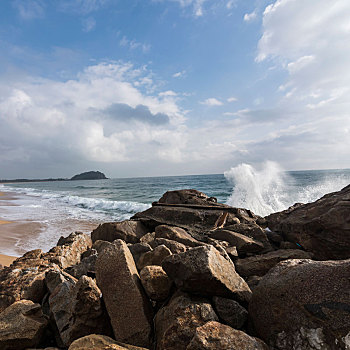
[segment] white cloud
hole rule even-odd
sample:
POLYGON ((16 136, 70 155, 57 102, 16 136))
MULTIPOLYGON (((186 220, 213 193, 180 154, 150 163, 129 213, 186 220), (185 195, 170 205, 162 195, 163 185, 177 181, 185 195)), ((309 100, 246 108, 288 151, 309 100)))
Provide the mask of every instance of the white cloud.
POLYGON ((191 10, 192 12, 195 17, 199 17, 203 16, 204 11, 203 8, 204 3, 208 0, 153 0, 156 1, 166 1, 177 2, 182 8, 186 8, 191 7, 191 10))
POLYGON ((215 98, 209 98, 201 102, 200 103, 204 105, 211 106, 220 106, 224 104, 219 100, 215 98))
POLYGON ((229 9, 229 10, 233 8, 236 2, 236 0, 229 0, 226 4, 227 9, 229 9))
POLYGON ((244 16, 244 21, 249 22, 254 21, 257 17, 257 10, 254 10, 254 11, 250 13, 246 13, 244 16))
POLYGON ((42 0, 14 0, 12 4, 17 10, 21 18, 25 20, 30 20, 38 18, 43 18, 45 14, 44 8, 44 4, 42 0))
POLYGON ((173 74, 173 77, 176 78, 180 78, 185 76, 186 75, 186 71, 184 70, 182 71, 180 71, 173 74))
POLYGON ((121 47, 127 47, 131 50, 141 49, 143 53, 146 53, 150 51, 151 46, 148 44, 141 43, 136 41, 137 40, 130 40, 125 36, 123 36, 119 43, 121 47))
POLYGON ((61 0, 59 3, 59 7, 62 11, 67 12, 76 13, 82 15, 86 15, 99 10, 101 8, 110 2, 110 0, 61 0))
POLYGON ((96 20, 92 17, 89 17, 82 20, 82 28, 84 32, 89 32, 95 29, 96 24, 96 20))
POLYGON ((232 96, 233 97, 229 97, 227 100, 227 102, 231 103, 234 102, 238 101, 238 99, 236 97, 232 96))

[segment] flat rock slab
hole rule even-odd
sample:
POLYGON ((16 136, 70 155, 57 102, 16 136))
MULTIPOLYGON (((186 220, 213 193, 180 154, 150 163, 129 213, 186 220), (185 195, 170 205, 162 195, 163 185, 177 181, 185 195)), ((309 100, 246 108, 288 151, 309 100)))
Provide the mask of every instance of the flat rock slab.
POLYGON ((99 254, 96 264, 96 277, 97 283, 103 294, 103 298, 110 318, 116 340, 133 345, 140 346, 149 347, 151 340, 151 332, 152 308, 141 284, 140 278, 132 255, 125 242, 121 240, 116 240, 113 244, 105 248, 101 254, 99 254))
POLYGON ((168 275, 175 283, 177 287, 184 291, 205 296, 220 296, 238 299, 245 302, 250 300, 251 292, 247 284, 236 272, 233 263, 227 260, 211 245, 193 248, 181 254, 171 255, 164 260, 162 266, 165 271, 168 275))
POLYGON ((249 314, 260 337, 267 343, 279 350, 330 350, 349 349, 350 342, 350 260, 336 261, 324 261, 298 260, 283 261, 265 275, 254 291, 249 308, 249 314))
POLYGON ((204 244, 195 239, 183 229, 179 227, 176 227, 164 225, 160 225, 155 228, 155 237, 159 239, 160 238, 171 240, 184 244, 185 246, 194 247, 199 246, 204 244))
POLYGON ((185 350, 256 350, 270 350, 261 340, 252 337, 243 332, 217 322, 211 321, 202 326, 197 328, 194 336, 190 343, 185 350))
POLYGON ((16 302, 4 310, 0 315, 0 348, 4 350, 19 350, 31 347, 36 347, 48 322, 46 318, 43 315, 42 310, 40 305, 28 300, 22 300, 16 302))
POLYGON ((237 259, 235 262, 236 269, 239 274, 244 277, 251 276, 262 276, 266 274, 269 270, 281 261, 291 259, 309 259, 311 258, 310 254, 304 251, 300 250, 285 249, 281 249, 275 251, 264 254, 254 256, 242 259, 237 259))

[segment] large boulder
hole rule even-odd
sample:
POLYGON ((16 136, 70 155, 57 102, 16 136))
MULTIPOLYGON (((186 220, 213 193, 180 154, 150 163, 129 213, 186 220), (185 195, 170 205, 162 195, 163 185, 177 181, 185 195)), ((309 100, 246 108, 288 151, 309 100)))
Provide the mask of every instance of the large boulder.
POLYGON ((161 266, 164 259, 169 256, 172 255, 171 251, 164 245, 160 245, 155 248, 155 249, 145 253, 141 255, 139 259, 138 260, 136 265, 139 270, 142 270, 145 266, 156 265, 161 266))
POLYGON ((212 205, 217 203, 216 197, 210 197, 203 193, 197 190, 191 189, 185 189, 183 190, 167 191, 159 200, 158 202, 164 204, 183 204, 206 205, 212 205))
POLYGON ((156 238, 155 240, 150 243, 150 245, 154 248, 160 245, 165 245, 172 253, 173 254, 178 254, 183 252, 187 250, 186 245, 185 245, 181 243, 170 239, 162 238, 156 238))
POLYGON ((194 336, 185 350, 257 350, 268 350, 268 346, 260 340, 252 337, 243 332, 214 321, 210 321, 204 325, 197 328, 194 336))
POLYGON ((139 242, 140 238, 145 235, 148 231, 147 229, 141 222, 132 220, 126 220, 121 222, 116 222, 104 223, 100 225, 94 230, 92 231, 91 236, 93 242, 100 240, 112 242, 117 239, 121 239, 128 243, 135 243, 139 242))
POLYGON ((4 311, 0 313, 0 348, 3 350, 19 350, 37 346, 48 322, 44 316, 40 305, 28 300, 20 300, 7 307, 4 311))
POLYGON ((111 322, 116 340, 138 346, 142 346, 149 347, 151 340, 151 332, 152 308, 141 284, 140 278, 132 255, 125 242, 121 240, 116 240, 113 244, 105 248, 98 256, 96 264, 96 277, 97 283, 101 290, 111 322))
POLYGON ((90 335, 80 338, 74 341, 70 346, 68 350, 147 350, 147 349, 118 342, 111 338, 107 336, 100 335, 94 334, 90 334, 90 335))
POLYGON ((235 268, 232 262, 227 260, 212 246, 209 245, 193 248, 183 253, 169 256, 163 262, 162 267, 168 275, 175 283, 177 287, 184 291, 196 294, 208 296, 215 295, 232 298, 247 302, 251 296, 251 292, 245 281, 236 273, 235 268))
POLYGON ((169 295, 172 284, 172 282, 164 271, 161 266, 146 266, 141 270, 140 275, 141 281, 144 288, 146 292, 150 299, 157 301, 161 301, 166 299, 169 295))
POLYGON ((218 319, 209 301, 205 299, 177 293, 173 296, 168 304, 159 310, 155 318, 155 329, 157 341, 157 350, 185 350, 195 333, 196 328, 201 326, 209 321, 218 319))
POLYGON ((281 261, 291 259, 309 259, 311 258, 310 254, 304 251, 300 250, 295 250, 289 249, 287 250, 278 250, 264 254, 258 255, 253 256, 242 259, 237 259, 235 262, 236 269, 239 274, 244 277, 253 276, 262 276, 266 274, 269 270, 281 261))
POLYGON ((301 245, 304 249, 313 253, 318 260, 339 259, 345 259, 350 258, 350 185, 340 191, 328 194, 315 202, 303 205, 297 205, 278 213, 271 214, 266 218, 270 229, 283 234, 287 240, 301 245))
POLYGON ((185 246, 194 247, 199 246, 204 244, 195 239, 188 233, 183 229, 179 227, 175 227, 164 225, 160 225, 155 228, 155 235, 156 239, 161 239, 159 238, 171 240, 184 244, 185 246))
POLYGON ((107 316, 103 304, 101 296, 101 292, 92 278, 83 275, 76 284, 73 280, 66 280, 55 288, 49 299, 50 310, 57 326, 61 339, 66 347, 70 344, 76 339, 92 333, 105 334, 110 334, 110 328, 107 316))
POLYGON ((336 261, 288 260, 280 263, 266 275, 262 279, 254 291, 249 308, 249 314, 252 319, 258 335, 277 350, 337 350, 350 348, 350 260, 336 261))

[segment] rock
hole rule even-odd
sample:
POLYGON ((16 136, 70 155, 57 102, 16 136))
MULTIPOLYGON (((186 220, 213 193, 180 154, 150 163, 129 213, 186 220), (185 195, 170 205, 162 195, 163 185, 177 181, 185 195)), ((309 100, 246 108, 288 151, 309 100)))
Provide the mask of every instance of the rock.
POLYGON ((119 341, 139 346, 144 346, 149 347, 151 340, 151 332, 152 308, 149 301, 144 291, 132 256, 125 242, 121 240, 116 240, 113 245, 106 248, 98 257, 96 264, 96 277, 98 286, 101 288, 105 304, 110 317, 115 337, 119 341))
POLYGON ((57 287, 64 282, 68 280, 73 286, 77 281, 77 279, 65 272, 61 270, 56 266, 51 269, 46 271, 45 276, 45 283, 50 294, 52 294, 57 287))
POLYGON ((220 297, 213 297, 213 305, 217 315, 225 323, 231 327, 237 329, 241 329, 247 320, 248 316, 248 311, 238 303, 234 300, 220 297))
POLYGON ((150 232, 140 238, 140 243, 152 244, 150 243, 153 242, 155 238, 155 232, 150 232))
POLYGON ((257 276, 263 276, 273 267, 279 262, 284 260, 293 259, 309 259, 311 258, 310 254, 304 251, 300 250, 293 250, 289 249, 287 250, 278 250, 264 254, 250 257, 242 259, 237 259, 235 262, 236 269, 239 274, 244 277, 256 275, 257 276))
POLYGON ((221 240, 229 242, 233 246, 235 246, 237 250, 240 254, 249 253, 253 253, 260 252, 264 250, 264 246, 262 243, 251 238, 236 232, 223 229, 218 229, 210 233, 210 237, 221 240))
POLYGON ((168 191, 159 199, 159 203, 168 204, 185 204, 206 205, 211 205, 217 203, 216 198, 207 196, 207 195, 197 190, 191 189, 187 189, 183 190, 168 191))
POLYGON ((272 346, 279 350, 295 350, 299 349, 310 350, 320 349, 325 350, 345 349, 349 348, 350 314, 350 260, 334 261, 289 260, 280 263, 267 274, 263 278, 254 292, 249 308, 249 314, 260 337, 272 346))
POLYGON ((163 262, 162 267, 168 275, 175 283, 177 287, 184 291, 196 294, 205 295, 215 295, 232 298, 236 298, 243 301, 249 301, 251 296, 251 292, 245 281, 236 273, 234 265, 221 256, 219 252, 212 246, 204 246, 191 249, 183 253, 169 256, 163 262))
POLYGON ((300 244, 306 251, 312 252, 317 260, 340 259, 345 259, 350 258, 350 185, 340 191, 328 194, 315 202, 303 205, 298 205, 281 212, 272 214, 266 217, 269 228, 274 231, 282 233, 288 241, 300 244))
POLYGON ((25 349, 29 347, 36 347, 40 341, 42 335, 48 322, 42 312, 40 304, 34 303, 28 300, 20 300, 7 307, 4 311, 0 313, 0 348, 4 350, 18 350, 25 349))
POLYGON ((177 242, 173 240, 162 238, 157 238, 152 242, 151 243, 152 247, 154 248, 160 245, 165 245, 172 253, 173 254, 178 254, 183 252, 186 251, 186 245, 183 244, 179 242, 177 242))
POLYGON ((93 279, 84 275, 79 280, 77 283, 67 280, 59 285, 50 296, 49 301, 51 311, 59 332, 62 341, 65 346, 69 346, 70 343, 76 339, 91 333, 97 333, 104 334, 109 333, 110 327, 104 310, 100 291, 93 279))
POLYGON ((253 293, 254 293, 255 288, 257 287, 260 282, 262 278, 262 276, 253 276, 255 275, 247 277, 246 281, 253 293))
POLYGON ((52 268, 54 264, 44 258, 41 250, 36 250, 27 253, 22 257, 15 260, 10 267, 6 267, 0 271, 0 313, 2 311, 13 303, 21 299, 25 299, 40 303, 46 292, 46 286, 44 281, 45 277, 45 273, 48 269, 52 268))
POLYGON ((139 221, 130 220, 126 220, 121 222, 114 222, 106 223, 99 225, 96 229, 92 231, 91 236, 93 242, 96 242, 98 240, 102 240, 112 242, 117 239, 121 239, 128 243, 135 243, 139 242, 140 238, 145 235, 148 231, 146 227, 139 221))
POLYGON ((52 248, 49 252, 45 254, 45 258, 56 264, 63 269, 75 265, 79 263, 81 258, 81 254, 88 250, 92 245, 91 238, 87 235, 80 232, 71 233, 67 238, 61 237, 59 240, 56 247, 52 248))
POLYGON ((118 342, 111 338, 107 336, 100 335, 94 334, 89 335, 81 338, 74 341, 70 346, 68 350, 113 350, 147 350, 147 349, 118 342))
POLYGON ((92 249, 94 249, 98 252, 96 253, 99 254, 107 247, 111 245, 111 243, 107 241, 99 240, 98 240, 94 242, 92 246, 92 249))
POLYGON ((164 225, 160 225, 155 228, 155 237, 157 238, 161 238, 175 241, 184 244, 185 246, 194 247, 198 246, 203 245, 203 243, 198 241, 195 239, 183 229, 179 227, 175 227, 164 225))
POLYGON ((280 243, 280 249, 302 249, 300 245, 299 246, 295 243, 290 242, 286 241, 284 241, 280 243))
POLYGON ((279 244, 283 243, 284 239, 281 234, 265 229, 266 234, 269 240, 273 243, 277 245, 281 245, 279 244))
POLYGON ((89 249, 83 253, 81 255, 81 260, 85 259, 86 258, 97 254, 98 253, 96 249, 92 248, 89 249))
POLYGON ((252 337, 243 332, 214 321, 210 321, 204 325, 197 328, 194 336, 185 350, 257 350, 268 350, 269 348, 261 340, 252 337))
POLYGON ((107 179, 107 177, 102 172, 96 171, 89 171, 79 174, 75 175, 70 179, 73 180, 96 180, 107 179))
POLYGON ((136 264, 139 259, 142 254, 152 251, 152 247, 149 244, 145 243, 137 243, 133 244, 127 245, 134 259, 134 260, 136 264))
POLYGON ((228 247, 225 249, 227 253, 232 260, 236 260, 238 257, 238 253, 236 247, 228 247))
POLYGON ((76 265, 69 267, 65 270, 68 273, 78 279, 84 275, 91 277, 95 277, 95 265, 97 258, 97 253, 95 250, 96 254, 88 256, 82 259, 80 263, 76 265))
POLYGON ((140 256, 136 265, 139 270, 141 270, 146 266, 152 265, 156 265, 161 266, 164 259, 169 256, 172 255, 171 251, 165 246, 164 245, 160 245, 155 248, 155 249, 145 253, 140 256))
POLYGON ((161 266, 146 266, 141 270, 140 275, 141 281, 144 288, 149 298, 156 301, 161 301, 166 299, 169 295, 172 284, 172 282, 164 271, 161 266))
POLYGON ((171 298, 169 304, 160 309, 156 315, 155 320, 155 328, 157 340, 157 350, 185 350, 194 335, 196 328, 201 326, 209 321, 218 319, 210 303, 205 299, 191 296, 184 294, 178 293, 171 298))

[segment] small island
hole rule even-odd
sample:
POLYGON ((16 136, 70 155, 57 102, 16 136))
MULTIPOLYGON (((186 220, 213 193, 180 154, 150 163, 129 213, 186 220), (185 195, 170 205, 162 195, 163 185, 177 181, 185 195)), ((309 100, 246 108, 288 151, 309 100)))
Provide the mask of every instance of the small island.
POLYGON ((108 179, 102 172, 98 171, 87 171, 89 172, 84 172, 80 174, 78 174, 72 177, 71 180, 95 180, 108 179))

